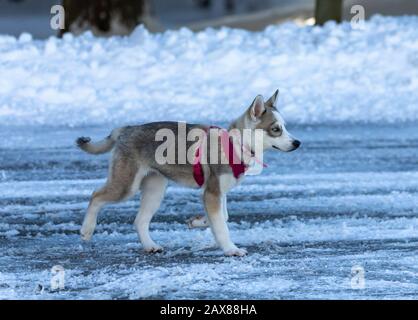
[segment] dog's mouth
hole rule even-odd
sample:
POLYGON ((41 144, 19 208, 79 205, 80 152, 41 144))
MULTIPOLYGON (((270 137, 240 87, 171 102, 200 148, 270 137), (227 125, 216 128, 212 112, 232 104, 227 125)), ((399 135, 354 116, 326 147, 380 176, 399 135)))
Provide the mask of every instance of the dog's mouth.
POLYGON ((278 147, 273 145, 272 147, 277 150, 284 152, 291 152, 297 149, 299 147, 294 146, 290 149, 286 150, 281 149, 278 147))

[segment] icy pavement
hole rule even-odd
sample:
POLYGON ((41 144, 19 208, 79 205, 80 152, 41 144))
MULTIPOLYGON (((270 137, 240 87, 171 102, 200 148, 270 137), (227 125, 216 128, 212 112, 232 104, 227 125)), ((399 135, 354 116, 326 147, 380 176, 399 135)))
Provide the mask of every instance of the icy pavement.
POLYGON ((110 131, 104 127, 63 129, 49 128, 0 128, 0 298, 61 299, 217 298, 305 299, 310 298, 342 298, 346 299, 373 298, 418 298, 418 132, 416 123, 389 125, 339 125, 290 126, 290 130, 303 141, 302 149, 290 154, 269 152, 265 159, 269 166, 260 176, 249 177, 229 195, 230 227, 233 240, 239 245, 248 249, 249 255, 243 258, 226 258, 215 246, 210 230, 189 230, 183 220, 202 212, 199 192, 170 185, 163 203, 152 224, 152 236, 166 251, 160 254, 147 255, 142 252, 132 225, 139 203, 138 196, 122 204, 108 206, 102 211, 92 243, 82 244, 78 232, 90 193, 101 184, 106 175, 108 155, 97 157, 83 154, 73 146, 74 138, 84 133, 96 138, 102 137, 110 131), (54 292, 50 291, 51 267, 61 264, 65 270, 65 290, 54 292), (352 288, 352 266, 365 268, 365 289, 352 288))

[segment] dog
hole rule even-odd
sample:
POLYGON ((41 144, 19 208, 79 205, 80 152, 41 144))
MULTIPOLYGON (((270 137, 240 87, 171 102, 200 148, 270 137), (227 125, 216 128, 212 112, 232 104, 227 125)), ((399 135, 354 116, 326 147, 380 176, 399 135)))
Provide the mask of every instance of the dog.
MULTIPOLYGON (((195 129, 207 132, 211 127, 198 124, 185 124, 185 129, 182 133, 177 122, 156 122, 135 126, 127 126, 113 130, 109 136, 94 144, 89 137, 80 137, 76 141, 79 148, 90 154, 102 154, 113 150, 107 183, 92 194, 80 232, 83 240, 90 240, 95 229, 99 211, 107 203, 123 201, 140 190, 141 197, 139 210, 134 222, 135 227, 144 250, 149 253, 161 252, 163 248, 152 240, 149 231, 151 219, 158 209, 163 198, 168 181, 173 181, 189 187, 203 189, 203 200, 206 213, 206 217, 199 216, 189 220, 189 227, 210 227, 217 243, 226 256, 243 256, 247 254, 246 250, 239 248, 231 241, 227 224, 228 217, 226 193, 241 181, 244 175, 236 176, 233 166, 228 161, 219 163, 188 163, 181 161, 170 163, 163 163, 157 153, 162 144, 160 139, 155 139, 162 130, 171 131, 179 143, 183 143, 192 154, 198 154, 199 144, 188 141, 188 133, 195 129), (198 184, 195 168, 200 169, 203 180, 198 184)), ((262 132, 261 151, 272 149, 289 152, 298 148, 301 143, 286 130, 284 121, 276 106, 279 91, 278 90, 265 102, 261 95, 257 96, 243 114, 230 124, 228 131, 239 131, 262 132)), ((220 157, 224 160, 227 153, 221 151, 219 139, 208 135, 207 140, 218 144, 220 157)), ((179 150, 165 143, 167 148, 175 152, 175 159, 180 160, 179 150)), ((252 155, 257 140, 255 138, 249 147, 252 155)))

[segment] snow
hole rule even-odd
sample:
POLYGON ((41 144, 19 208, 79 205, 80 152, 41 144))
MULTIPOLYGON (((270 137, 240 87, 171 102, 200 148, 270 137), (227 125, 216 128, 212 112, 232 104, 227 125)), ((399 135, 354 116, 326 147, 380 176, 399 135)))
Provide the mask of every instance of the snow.
POLYGON ((34 40, 30 34, 25 33, 18 37, 0 36, 0 124, 33 125, 97 125, 115 123, 133 123, 158 120, 228 121, 231 114, 239 114, 257 94, 271 95, 277 87, 281 89, 280 108, 289 122, 304 124, 338 122, 390 122, 418 120, 418 17, 408 16, 397 18, 375 16, 361 29, 353 29, 348 22, 338 25, 330 22, 322 28, 309 26, 301 27, 291 23, 267 27, 263 32, 253 33, 242 30, 223 28, 219 30, 209 29, 196 33, 186 29, 152 34, 140 26, 128 37, 95 38, 88 32, 78 37, 66 35, 61 39, 34 40))
POLYGON ((364 30, 352 29, 348 23, 323 27, 299 27, 293 24, 268 27, 265 31, 257 33, 229 29, 211 30, 195 33, 185 29, 152 35, 140 26, 130 37, 94 38, 89 32, 77 38, 67 34, 63 39, 34 40, 28 33, 17 37, 0 36, 0 299, 129 299, 160 298, 185 299, 417 299, 418 187, 418 17, 375 17, 366 23, 364 30), (170 184, 162 205, 151 225, 151 235, 165 250, 163 254, 149 255, 143 253, 132 224, 139 205, 138 195, 123 203, 106 206, 99 216, 99 222, 91 243, 82 243, 78 233, 92 191, 102 185, 107 174, 108 155, 90 156, 75 149, 74 138, 86 134, 95 139, 108 135, 111 128, 125 124, 168 119, 207 122, 222 126, 243 111, 256 94, 270 95, 278 86, 281 90, 279 106, 292 134, 302 141, 302 147, 293 153, 266 152, 264 160, 269 166, 258 176, 250 176, 228 196, 231 237, 238 246, 246 248, 250 254, 243 258, 226 258, 216 246, 210 230, 189 230, 184 220, 203 212, 200 192, 170 184), (65 268, 65 290, 51 290, 52 266, 61 265, 65 268), (351 286, 353 265, 365 269, 365 289, 356 289, 351 286))
POLYGON ((107 172, 108 155, 95 157, 79 152, 73 145, 73 138, 87 132, 99 137, 108 132, 108 126, 75 128, 42 127, 25 130, 19 127, 0 127, 1 170, 6 174, 0 182, 0 299, 143 299, 147 298, 196 299, 320 299, 324 298, 345 299, 416 299, 418 290, 416 279, 418 263, 416 253, 418 234, 418 156, 416 123, 394 124, 378 124, 304 125, 292 126, 291 132, 303 141, 303 148, 291 154, 268 152, 264 159, 269 165, 260 176, 250 176, 228 196, 232 240, 249 251, 249 256, 240 259, 224 257, 215 244, 210 230, 189 230, 184 220, 203 212, 199 191, 187 189, 170 183, 163 203, 151 226, 152 237, 166 249, 162 254, 146 255, 142 251, 132 224, 140 201, 137 196, 123 203, 107 206, 101 213, 92 243, 82 243, 78 234, 91 192, 102 184, 107 172), (65 269, 65 290, 51 291, 51 268, 61 264, 65 269), (351 288, 351 268, 358 265, 365 269, 365 289, 351 288))

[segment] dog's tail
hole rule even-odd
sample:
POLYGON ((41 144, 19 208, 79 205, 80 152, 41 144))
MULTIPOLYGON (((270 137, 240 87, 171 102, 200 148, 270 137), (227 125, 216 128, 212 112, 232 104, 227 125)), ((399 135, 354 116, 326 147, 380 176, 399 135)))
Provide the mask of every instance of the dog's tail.
POLYGON ((110 135, 103 139, 95 143, 91 142, 91 138, 87 137, 79 137, 76 141, 77 146, 82 150, 88 153, 97 155, 98 154, 102 154, 110 151, 114 146, 120 134, 120 129, 116 129, 112 131, 110 135))

